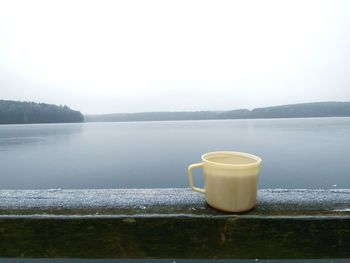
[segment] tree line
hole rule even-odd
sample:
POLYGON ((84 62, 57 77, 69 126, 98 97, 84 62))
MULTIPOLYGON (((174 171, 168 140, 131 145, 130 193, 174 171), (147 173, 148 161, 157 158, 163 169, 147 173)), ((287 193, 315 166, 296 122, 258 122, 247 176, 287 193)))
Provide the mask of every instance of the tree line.
POLYGON ((23 101, 0 100, 0 124, 17 124, 40 123, 59 123, 84 122, 84 116, 80 111, 76 111, 71 109, 65 105, 64 106, 60 105, 60 106, 49 104, 43 103, 39 103, 23 101))
POLYGON ((84 120, 88 122, 109 121, 114 122, 135 121, 158 121, 181 120, 202 120, 225 119, 247 119, 270 118, 295 118, 318 117, 343 117, 350 116, 350 102, 317 102, 313 103, 306 103, 286 105, 277 106, 252 109, 254 110, 243 109, 227 111, 206 111, 184 112, 151 112, 129 113, 121 113, 98 115, 86 115, 84 120))

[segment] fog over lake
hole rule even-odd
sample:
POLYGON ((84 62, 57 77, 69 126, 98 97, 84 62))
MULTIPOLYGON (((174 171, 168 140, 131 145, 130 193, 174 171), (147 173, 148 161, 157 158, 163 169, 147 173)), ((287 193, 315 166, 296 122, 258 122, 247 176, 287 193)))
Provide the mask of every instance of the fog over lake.
MULTIPOLYGON (((260 177, 259 188, 350 188, 349 172, 350 168, 349 156, 350 152, 350 118, 308 118, 304 119, 266 119, 191 121, 100 123, 11 125, 0 125, 0 158, 1 176, 0 184, 2 189, 85 188, 139 188, 188 187, 187 168, 189 164, 199 162, 202 154, 209 151, 226 150, 249 152, 260 156, 263 160, 260 177)), ((195 171, 196 184, 202 185, 201 171, 195 171)))

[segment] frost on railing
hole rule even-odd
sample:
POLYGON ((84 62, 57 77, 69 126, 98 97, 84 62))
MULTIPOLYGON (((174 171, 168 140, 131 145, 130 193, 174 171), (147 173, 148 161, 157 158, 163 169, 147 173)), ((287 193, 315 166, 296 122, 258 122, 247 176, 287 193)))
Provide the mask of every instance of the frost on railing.
POLYGON ((350 189, 313 190, 307 189, 273 189, 259 190, 256 209, 242 214, 233 214, 217 211, 206 204, 203 195, 193 192, 188 189, 83 189, 79 190, 50 189, 46 190, 0 190, 0 257, 102 258, 241 258, 270 258, 350 258, 350 189))

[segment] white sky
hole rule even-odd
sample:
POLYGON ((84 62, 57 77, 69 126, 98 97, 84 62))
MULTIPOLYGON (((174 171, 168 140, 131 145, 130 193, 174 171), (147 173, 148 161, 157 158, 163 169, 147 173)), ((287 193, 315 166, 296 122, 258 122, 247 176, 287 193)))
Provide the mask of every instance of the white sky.
POLYGON ((303 102, 336 100, 341 101, 350 101, 350 1, 292 0, 260 1, 204 1, 178 0, 170 1, 132 0, 118 1, 56 0, 33 1, 0 0, 0 99, 26 100, 67 105, 84 113, 102 113, 147 111, 226 110, 303 102))

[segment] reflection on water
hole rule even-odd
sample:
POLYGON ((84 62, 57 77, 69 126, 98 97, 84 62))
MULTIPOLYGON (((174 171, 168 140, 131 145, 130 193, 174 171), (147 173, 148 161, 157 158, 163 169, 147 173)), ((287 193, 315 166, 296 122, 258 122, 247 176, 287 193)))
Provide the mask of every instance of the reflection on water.
POLYGON ((15 137, 13 138, 0 138, 0 147, 2 147, 1 150, 6 150, 6 146, 19 145, 23 144, 39 142, 43 142, 45 141, 45 137, 15 137))
POLYGON ((75 135, 73 134, 81 133, 83 126, 82 124, 76 124, 72 125, 66 124, 30 124, 26 125, 0 125, 0 150, 4 150, 8 149, 7 147, 11 146, 36 143, 47 143, 54 142, 58 140, 69 140, 70 136, 75 135))
MULTIPOLYGON (((99 123, 15 125, 0 125, 0 159, 1 175, 0 188, 6 189, 61 188, 147 188, 170 187, 187 187, 187 165, 200 161, 202 153, 219 150, 230 150, 248 152, 260 156, 263 160, 259 184, 259 188, 350 188, 349 174, 350 164, 348 157, 350 153, 350 118, 311 118, 307 119, 228 120, 156 122, 99 123)), ((196 184, 202 185, 202 176, 195 176, 196 184)))

